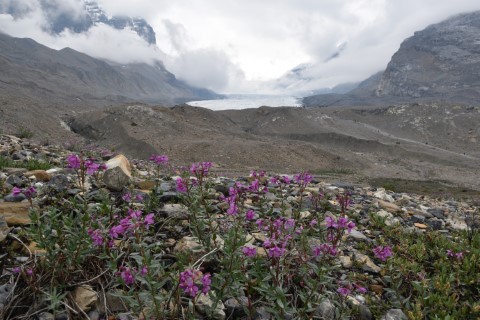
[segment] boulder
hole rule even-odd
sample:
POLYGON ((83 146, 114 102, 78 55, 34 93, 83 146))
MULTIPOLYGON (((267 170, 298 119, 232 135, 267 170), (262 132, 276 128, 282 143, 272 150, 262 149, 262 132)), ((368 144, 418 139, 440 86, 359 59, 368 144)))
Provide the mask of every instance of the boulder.
POLYGON ((29 215, 30 208, 30 204, 26 202, 18 203, 4 202, 0 202, 0 216, 4 217, 5 220, 8 226, 21 225, 31 224, 31 221, 29 215))
POLYGON ((391 309, 380 319, 383 320, 406 320, 408 319, 401 309, 391 309))
POLYGON ((50 181, 51 177, 51 175, 44 170, 32 170, 34 171, 29 171, 24 173, 24 176, 29 177, 34 176, 37 181, 46 182, 50 181))
POLYGON ((130 182, 132 178, 131 173, 131 168, 130 164, 128 160, 124 155, 120 154, 106 162, 106 166, 107 168, 103 175, 103 181, 108 189, 114 191, 120 191, 130 182))
POLYGON ((75 302, 82 311, 86 311, 90 309, 90 307, 96 303, 98 299, 97 294, 92 288, 91 286, 81 286, 76 288, 73 294, 74 300, 75 302))

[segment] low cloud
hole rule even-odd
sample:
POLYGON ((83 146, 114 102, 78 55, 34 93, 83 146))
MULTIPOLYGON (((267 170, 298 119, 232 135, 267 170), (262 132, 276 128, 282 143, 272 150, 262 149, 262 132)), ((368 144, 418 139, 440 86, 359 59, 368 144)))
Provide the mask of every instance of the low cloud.
POLYGON ((14 18, 7 14, 0 15, 0 30, 15 36, 32 38, 48 46, 59 49, 68 46, 93 56, 122 63, 137 62, 149 62, 159 58, 179 78, 193 85, 205 87, 221 92, 270 92, 287 93, 331 87, 341 83, 360 81, 385 68, 391 57, 398 49, 402 41, 416 31, 447 18, 451 15, 480 9, 480 5, 477 0, 407 0, 401 1, 379 0, 287 0, 268 1, 248 0, 211 0, 207 1, 185 0, 168 1, 164 0, 98 0, 110 15, 139 16, 145 18, 154 28, 157 35, 158 48, 149 46, 133 32, 116 30, 104 25, 92 27, 87 33, 77 34, 66 30, 56 37, 48 32, 49 17, 39 7, 40 1, 52 3, 59 7, 59 13, 81 15, 83 0, 0 0, 0 9, 15 5, 26 13, 14 18), (284 76, 292 69, 299 65, 307 66, 296 77, 284 76))
POLYGON ((201 87, 205 87, 214 91, 223 92, 232 87, 238 87, 244 79, 244 75, 239 68, 232 63, 227 55, 222 51, 211 49, 200 49, 186 51, 174 57, 167 57, 167 60, 165 61, 166 67, 180 79, 185 81, 194 86, 201 87))
POLYGON ((54 34, 50 28, 54 17, 66 14, 73 19, 84 17, 85 13, 82 1, 74 0, 52 0, 46 1, 42 4, 37 0, 12 0, 4 4, 3 11, 10 6, 14 5, 22 9, 22 14, 15 17, 9 14, 0 14, 0 31, 15 37, 29 37, 44 45, 57 50, 68 47, 100 59, 104 59, 120 63, 151 63, 156 60, 162 60, 165 56, 157 47, 149 45, 132 30, 119 30, 104 24, 100 24, 90 27, 86 32, 76 33, 67 28, 58 34, 54 34))

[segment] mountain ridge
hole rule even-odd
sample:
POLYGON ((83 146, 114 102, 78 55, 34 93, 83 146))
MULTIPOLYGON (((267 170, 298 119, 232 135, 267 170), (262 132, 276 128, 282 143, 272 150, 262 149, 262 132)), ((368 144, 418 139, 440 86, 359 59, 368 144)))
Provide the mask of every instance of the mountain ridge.
POLYGON ((35 99, 42 100, 51 103, 57 100, 67 103, 78 104, 78 99, 82 100, 84 104, 92 103, 97 106, 99 99, 106 99, 105 104, 114 102, 137 101, 169 105, 207 98, 215 98, 216 94, 205 89, 194 88, 176 79, 174 75, 167 71, 160 60, 153 65, 141 64, 121 65, 93 58, 70 48, 58 50, 51 49, 38 43, 31 39, 14 38, 0 33, 0 55, 3 71, 0 75, 0 92, 16 92, 35 99))

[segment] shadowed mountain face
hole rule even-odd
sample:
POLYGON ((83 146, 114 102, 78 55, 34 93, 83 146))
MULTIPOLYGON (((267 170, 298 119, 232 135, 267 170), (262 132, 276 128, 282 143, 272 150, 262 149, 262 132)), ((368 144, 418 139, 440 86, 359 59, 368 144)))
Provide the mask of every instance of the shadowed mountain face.
POLYGON ((417 32, 401 44, 400 48, 393 56, 386 69, 383 73, 375 75, 368 80, 369 85, 355 89, 344 95, 319 95, 305 98, 304 102, 305 106, 324 106, 337 105, 341 106, 362 105, 377 105, 433 101, 446 103, 477 104, 480 98, 480 11, 458 15, 440 23, 432 25, 421 31, 417 32))
POLYGON ((41 45, 30 39, 20 39, 0 34, 0 63, 2 72, 0 74, 0 93, 28 97, 37 102, 44 102, 49 104, 98 105, 106 105, 113 102, 138 101, 171 105, 191 100, 217 97, 214 93, 207 90, 193 88, 178 80, 166 70, 162 63, 158 62, 154 65, 141 64, 119 65, 96 59, 68 48, 57 51, 41 45))

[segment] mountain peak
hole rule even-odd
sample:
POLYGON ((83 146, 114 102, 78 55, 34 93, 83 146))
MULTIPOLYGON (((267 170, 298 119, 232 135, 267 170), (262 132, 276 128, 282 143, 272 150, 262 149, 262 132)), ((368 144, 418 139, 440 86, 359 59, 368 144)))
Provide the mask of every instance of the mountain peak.
MULTIPOLYGON (((75 33, 82 33, 97 25, 104 24, 116 29, 121 30, 127 29, 133 31, 150 45, 156 45, 156 35, 153 29, 146 20, 140 17, 116 16, 109 16, 107 12, 94 0, 77 0, 69 10, 62 9, 57 0, 38 0, 39 6, 48 23, 45 27, 46 31, 53 34, 59 34, 65 30, 69 30, 75 33)), ((0 13, 8 14, 15 18, 22 17, 38 8, 35 6, 23 5, 12 1, 5 4, 0 3, 0 13)))

